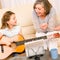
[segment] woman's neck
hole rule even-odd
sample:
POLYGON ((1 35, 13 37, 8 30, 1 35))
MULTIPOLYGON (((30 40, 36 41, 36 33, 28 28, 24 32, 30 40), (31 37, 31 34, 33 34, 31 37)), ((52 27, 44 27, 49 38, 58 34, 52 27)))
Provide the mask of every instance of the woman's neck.
POLYGON ((46 17, 46 15, 43 15, 39 16, 43 21, 46 17))

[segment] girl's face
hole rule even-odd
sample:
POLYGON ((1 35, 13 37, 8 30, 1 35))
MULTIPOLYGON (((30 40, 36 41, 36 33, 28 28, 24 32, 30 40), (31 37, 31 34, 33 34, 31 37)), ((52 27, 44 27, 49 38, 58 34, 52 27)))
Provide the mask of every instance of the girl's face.
POLYGON ((11 26, 9 25, 14 26, 17 24, 17 20, 16 19, 15 14, 13 14, 10 16, 10 20, 8 21, 7 22, 8 25, 11 26))
POLYGON ((45 11, 44 6, 41 2, 41 4, 36 4, 35 9, 37 15, 40 16, 45 16, 46 9, 45 11))

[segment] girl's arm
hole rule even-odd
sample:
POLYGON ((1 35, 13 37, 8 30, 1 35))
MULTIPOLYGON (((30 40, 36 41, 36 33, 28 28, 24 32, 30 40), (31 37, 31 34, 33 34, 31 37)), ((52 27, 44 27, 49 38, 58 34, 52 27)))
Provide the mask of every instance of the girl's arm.
POLYGON ((4 36, 2 35, 4 34, 0 33, 0 39, 4 36))
POLYGON ((0 41, 0 44, 4 44, 8 46, 12 43, 10 41, 11 39, 5 36, 3 36, 0 41))
POLYGON ((54 31, 54 29, 56 25, 57 18, 56 17, 56 12, 54 8, 51 8, 51 10, 49 14, 49 18, 48 27, 49 31, 54 31))

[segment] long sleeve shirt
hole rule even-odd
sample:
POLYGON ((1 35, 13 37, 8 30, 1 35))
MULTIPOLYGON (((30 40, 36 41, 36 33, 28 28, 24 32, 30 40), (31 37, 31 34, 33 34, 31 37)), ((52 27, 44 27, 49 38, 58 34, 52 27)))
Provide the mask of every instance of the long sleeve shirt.
POLYGON ((47 15, 46 16, 44 20, 43 20, 39 17, 37 15, 35 11, 33 9, 32 15, 32 19, 33 17, 32 21, 35 28, 36 32, 43 32, 43 33, 55 30, 53 29, 56 25, 56 12, 53 7, 52 9, 51 7, 50 13, 47 15), (48 24, 48 28, 46 30, 42 30, 40 27, 40 24, 44 24, 42 23, 47 23, 48 24))

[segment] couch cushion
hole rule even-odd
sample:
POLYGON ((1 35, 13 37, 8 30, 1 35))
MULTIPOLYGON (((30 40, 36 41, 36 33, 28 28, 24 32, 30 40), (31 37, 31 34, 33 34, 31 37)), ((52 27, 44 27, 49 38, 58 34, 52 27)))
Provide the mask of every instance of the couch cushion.
POLYGON ((22 28, 23 35, 28 34, 35 34, 35 30, 33 25, 29 26, 23 27, 22 28))
POLYGON ((33 38, 36 37, 35 34, 27 34, 29 35, 24 35, 24 38, 27 39, 33 38))

